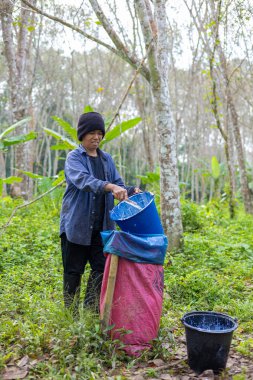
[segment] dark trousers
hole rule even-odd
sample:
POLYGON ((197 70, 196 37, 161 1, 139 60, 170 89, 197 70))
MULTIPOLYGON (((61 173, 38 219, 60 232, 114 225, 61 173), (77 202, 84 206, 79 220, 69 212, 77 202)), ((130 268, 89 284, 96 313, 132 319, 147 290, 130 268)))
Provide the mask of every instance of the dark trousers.
POLYGON ((62 257, 64 272, 64 302, 66 307, 72 307, 74 314, 78 313, 79 298, 81 282, 81 277, 84 272, 86 264, 89 262, 91 269, 87 284, 84 305, 94 308, 97 312, 99 309, 99 300, 103 275, 105 264, 105 257, 103 253, 103 249, 102 240, 100 235, 100 231, 93 231, 91 242, 91 245, 85 246, 73 243, 67 240, 66 234, 61 234, 61 241, 62 257))

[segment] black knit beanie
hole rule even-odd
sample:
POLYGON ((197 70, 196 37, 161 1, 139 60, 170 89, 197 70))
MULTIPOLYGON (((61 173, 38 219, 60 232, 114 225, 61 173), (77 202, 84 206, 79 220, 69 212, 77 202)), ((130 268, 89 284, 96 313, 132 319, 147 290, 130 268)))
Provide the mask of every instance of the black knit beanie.
POLYGON ((79 118, 78 124, 77 127, 77 136, 79 141, 82 141, 83 136, 88 133, 95 130, 101 130, 104 138, 105 132, 105 126, 103 118, 99 113, 95 112, 87 112, 89 113, 82 114, 79 118))

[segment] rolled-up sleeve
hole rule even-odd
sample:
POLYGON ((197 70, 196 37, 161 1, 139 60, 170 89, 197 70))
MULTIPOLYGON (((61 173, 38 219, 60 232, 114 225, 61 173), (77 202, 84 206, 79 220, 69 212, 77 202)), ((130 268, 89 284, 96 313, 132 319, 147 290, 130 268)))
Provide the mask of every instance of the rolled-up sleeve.
POLYGON ((104 187, 110 182, 98 179, 93 176, 89 171, 87 165, 84 164, 84 158, 72 151, 68 156, 66 160, 65 167, 65 173, 67 181, 69 181, 77 188, 82 191, 98 193, 105 193, 104 187))

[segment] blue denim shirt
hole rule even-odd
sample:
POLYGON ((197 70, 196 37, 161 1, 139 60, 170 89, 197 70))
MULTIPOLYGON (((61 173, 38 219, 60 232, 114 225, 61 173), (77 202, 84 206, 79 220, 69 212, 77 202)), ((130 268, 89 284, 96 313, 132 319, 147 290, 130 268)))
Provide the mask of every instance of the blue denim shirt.
POLYGON ((116 168, 112 157, 106 152, 99 150, 104 170, 105 177, 105 181, 98 179, 93 176, 90 160, 84 147, 81 145, 68 154, 65 163, 65 175, 67 186, 63 198, 60 221, 60 235, 65 232, 68 240, 74 243, 84 245, 90 245, 93 228, 94 216, 95 212, 94 207, 96 195, 103 193, 105 194, 105 210, 103 224, 103 230, 109 230, 115 228, 114 222, 109 218, 109 212, 114 206, 114 198, 111 192, 104 191, 105 184, 112 183, 127 189, 129 195, 134 192, 134 187, 126 187, 116 168))

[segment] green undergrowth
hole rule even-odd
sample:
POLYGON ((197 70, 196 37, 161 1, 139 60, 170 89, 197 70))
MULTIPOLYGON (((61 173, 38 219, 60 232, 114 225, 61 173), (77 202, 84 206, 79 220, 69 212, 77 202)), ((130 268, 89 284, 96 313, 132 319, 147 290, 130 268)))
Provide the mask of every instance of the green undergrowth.
MULTIPOLYGON (((137 361, 127 357, 118 349, 117 342, 112 342, 104 337, 100 330, 98 316, 83 310, 79 320, 73 320, 72 316, 64 310, 62 299, 62 269, 59 237, 58 236, 59 210, 43 200, 18 211, 0 239, 0 312, 1 316, 0 339, 0 371, 9 363, 15 362, 27 354, 34 363, 27 378, 34 379, 103 379, 106 370, 123 366, 130 368, 137 361)), ((165 288, 163 312, 159 336, 155 342, 153 352, 144 355, 140 360, 157 357, 168 359, 177 349, 177 337, 183 334, 183 328, 180 320, 184 313, 193 310, 213 310, 226 313, 237 318, 240 324, 232 344, 239 353, 252 358, 252 336, 253 326, 252 317, 253 291, 253 218, 238 210, 235 220, 229 220, 226 204, 213 203, 205 206, 197 206, 187 202, 183 202, 183 216, 185 232, 183 249, 168 256, 165 266, 165 288)), ((0 225, 5 224, 15 205, 11 199, 7 198, 1 202, 0 225)))

